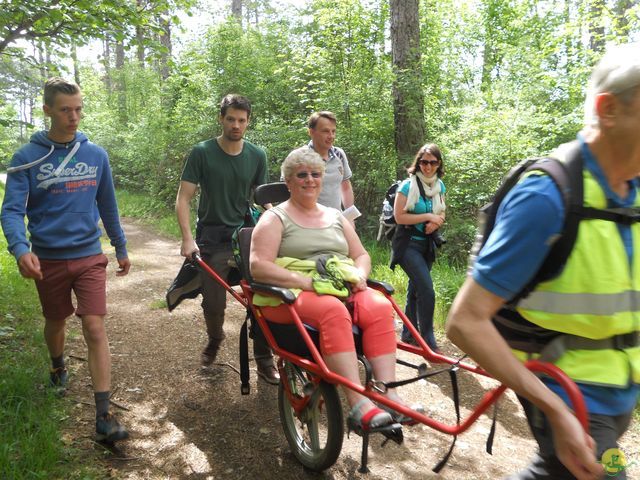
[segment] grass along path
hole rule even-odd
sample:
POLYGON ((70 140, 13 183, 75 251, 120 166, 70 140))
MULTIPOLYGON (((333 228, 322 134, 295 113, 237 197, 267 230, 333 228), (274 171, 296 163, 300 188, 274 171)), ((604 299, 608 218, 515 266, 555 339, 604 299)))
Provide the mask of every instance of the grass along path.
MULTIPOLYGON (((67 479, 104 478, 104 471, 92 462, 85 465, 79 460, 79 452, 72 442, 65 442, 61 430, 67 425, 71 407, 69 402, 54 395, 46 388, 49 360, 42 333, 43 321, 35 287, 32 281, 22 278, 18 272, 15 260, 8 252, 4 235, 0 235, 0 277, 2 285, 0 293, 0 479, 41 479, 62 478, 67 479)), ((4 195, 4 184, 0 182, 0 203, 4 195)))

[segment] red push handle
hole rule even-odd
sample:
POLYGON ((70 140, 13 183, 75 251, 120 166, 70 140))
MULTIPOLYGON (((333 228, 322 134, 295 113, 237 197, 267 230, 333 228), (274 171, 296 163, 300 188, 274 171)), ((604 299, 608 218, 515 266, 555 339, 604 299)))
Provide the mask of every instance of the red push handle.
POLYGON ((248 305, 247 300, 241 296, 227 284, 225 280, 220 277, 217 272, 208 265, 206 263, 196 251, 192 255, 192 261, 194 261, 204 270, 211 276, 226 290, 238 301, 244 306, 247 307, 248 305))

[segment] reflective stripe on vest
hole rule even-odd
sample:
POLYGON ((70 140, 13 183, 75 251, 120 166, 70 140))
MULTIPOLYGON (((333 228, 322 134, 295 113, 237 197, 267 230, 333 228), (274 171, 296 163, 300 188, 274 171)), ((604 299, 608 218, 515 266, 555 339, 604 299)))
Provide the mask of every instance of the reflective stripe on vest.
MULTIPOLYGON (((576 243, 561 274, 554 279, 539 284, 530 295, 519 302, 517 310, 527 320, 541 327, 551 330, 593 339, 603 339, 640 330, 640 223, 631 225, 633 244, 633 264, 629 265, 628 257, 616 223, 602 220, 586 219, 580 222, 576 243)), ((640 346, 620 350, 614 349, 591 350, 568 350, 555 364, 577 382, 600 385, 626 387, 630 381, 640 384, 640 346)), ((584 205, 602 209, 607 207, 605 194, 591 174, 584 169, 584 205)), ((517 352, 520 358, 530 358, 522 352, 517 352)), ((640 205, 640 193, 636 199, 636 205, 640 205)))
MULTIPOLYGON (((569 350, 555 364, 574 380, 579 383, 602 386, 627 387, 630 381, 640 385, 640 347, 634 347, 622 351, 609 349, 605 350, 569 350)), ((530 354, 517 350, 511 350, 523 362, 531 358, 535 359, 540 356, 536 354, 530 354)))

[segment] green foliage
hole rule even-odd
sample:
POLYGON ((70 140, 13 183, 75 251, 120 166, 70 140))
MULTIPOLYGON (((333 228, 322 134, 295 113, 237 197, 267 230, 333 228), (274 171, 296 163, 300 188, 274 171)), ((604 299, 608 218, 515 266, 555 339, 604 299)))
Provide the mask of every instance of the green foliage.
POLYGON ((444 326, 449 310, 465 278, 465 269, 454 265, 450 265, 444 256, 440 256, 434 265, 432 272, 432 276, 436 298, 436 306, 434 320, 437 325, 444 326))
MULTIPOLYGON (((8 164, 14 152, 19 146, 17 143, 17 139, 19 138, 17 121, 0 121, 0 170, 3 170, 3 164, 8 164)), ((0 99, 0 119, 7 118, 15 118, 17 113, 15 109, 12 105, 3 104, 2 99, 0 99)))
POLYGON ((177 222, 176 216, 173 210, 168 208, 162 201, 147 195, 132 193, 125 190, 117 190, 116 194, 120 215, 124 217, 130 217, 141 220, 148 225, 152 225, 157 231, 175 238, 180 238, 180 231, 177 222))
MULTIPOLYGON (((0 54, 4 53, 8 46, 21 38, 41 38, 52 44, 66 46, 72 43, 81 44, 88 42, 92 38, 100 38, 109 35, 121 40, 133 36, 134 31, 126 26, 141 26, 153 31, 161 32, 161 25, 158 21, 158 16, 177 6, 189 8, 194 3, 190 0, 155 0, 146 4, 144 8, 136 9, 136 3, 125 0, 103 0, 99 2, 88 0, 61 0, 54 2, 42 0, 6 0, 0 12, 0 54)), ((148 43, 152 41, 149 35, 148 43)), ((173 17, 174 23, 178 19, 173 17)))
MULTIPOLYGON (((374 237, 384 191, 407 166, 395 153, 392 87, 394 78, 388 43, 389 3, 381 0, 312 0, 291 15, 278 14, 263 3, 261 21, 244 27, 234 19, 217 21, 201 36, 192 40, 172 63, 169 78, 163 79, 154 71, 127 57, 124 67, 110 70, 111 90, 107 89, 103 72, 87 67, 81 71, 87 114, 82 126, 90 139, 108 149, 117 186, 153 198, 155 208, 172 208, 185 157, 196 142, 219 135, 217 104, 222 96, 233 91, 250 97, 254 108, 247 138, 267 150, 271 181, 279 178, 279 165, 288 152, 308 141, 305 123, 310 112, 320 109, 334 110, 339 121, 336 144, 345 148, 354 174, 352 178, 357 206, 364 214, 357 227, 364 237, 374 237)), ((580 127, 584 84, 596 55, 584 35, 590 27, 583 2, 532 2, 528 0, 482 0, 467 2, 426 0, 420 3, 422 76, 427 135, 424 141, 439 144, 445 156, 448 211, 446 229, 447 243, 440 255, 457 268, 465 264, 474 235, 477 209, 490 198, 504 173, 521 158, 547 153, 558 144, 573 138, 580 127)), ((635 10, 620 12, 618 7, 603 12, 606 40, 623 41, 640 28, 635 10)), ((116 0, 88 6, 80 19, 87 37, 90 26, 100 25, 92 12, 107 9, 117 18, 130 13, 116 0)), ((17 133, 0 133, 0 151, 9 153, 13 144, 4 141, 17 133)), ((0 14, 6 23, 15 20, 16 2, 10 2, 8 11, 0 14)), ((153 5, 164 12, 184 3, 167 0, 153 5)), ((58 10, 69 8, 72 17, 84 3, 70 5, 64 0, 58 10)), ((130 17, 128 25, 136 26, 152 20, 130 17)), ((33 98, 33 84, 29 84, 20 95, 33 98)), ((32 0, 22 10, 36 10, 40 2, 32 0)), ((24 67, 24 78, 31 78, 36 70, 24 67)), ((0 85, 10 87, 11 83, 0 76, 0 85)), ((10 75, 17 78, 21 71, 15 68, 10 75)))
MULTIPOLYGON (((7 251, 7 245, 0 229, 0 277, 2 281, 0 292, 0 432, 0 478, 23 479, 76 478, 100 478, 104 475, 97 467, 78 465, 78 452, 61 441, 61 429, 68 414, 69 405, 42 386, 48 381, 47 368, 49 361, 42 333, 43 322, 39 302, 33 281, 24 279, 19 275, 15 260, 7 251)), ((0 202, 4 195, 4 188, 0 182, 0 202)))
POLYGON ((404 306, 406 299, 407 284, 408 280, 406 275, 401 268, 397 267, 393 270, 389 269, 390 257, 390 249, 388 243, 364 242, 364 245, 371 257, 372 267, 370 277, 377 280, 386 282, 393 286, 395 290, 393 297, 399 305, 404 306))
POLYGON ((477 223, 475 217, 467 218, 457 215, 455 211, 450 209, 447 216, 447 220, 441 232, 447 242, 439 249, 439 255, 454 267, 461 269, 467 266, 469 254, 477 233, 477 223))
POLYGON ((166 310, 167 308, 167 304, 166 299, 156 299, 149 304, 149 309, 154 310, 166 310))
MULTIPOLYGON (((393 79, 384 33, 388 23, 388 2, 338 1, 317 0, 309 4, 298 19, 270 19, 256 27, 243 27, 231 20, 214 25, 201 40, 193 42, 176 63, 174 72, 165 83, 134 64, 118 72, 119 82, 127 87, 125 114, 116 99, 106 97, 100 80, 89 81, 91 94, 103 99, 95 117, 88 107, 86 123, 94 141, 108 148, 118 184, 132 191, 146 192, 168 207, 173 204, 184 159, 193 144, 218 134, 216 102, 226 93, 237 92, 248 96, 255 106, 247 138, 267 150, 272 181, 279 178, 279 164, 290 150, 308 141, 304 121, 316 109, 330 109, 338 115, 338 144, 346 149, 354 174, 352 179, 358 207, 366 214, 359 222, 360 232, 373 237, 384 190, 404 167, 395 156, 391 90, 393 79)), ((457 2, 425 2, 422 13, 425 111, 429 141, 439 143, 445 155, 449 212, 446 232, 449 242, 441 253, 454 265, 464 265, 474 235, 477 208, 490 198, 506 170, 523 157, 545 153, 559 143, 571 139, 580 125, 581 91, 589 67, 582 62, 568 64, 568 40, 575 40, 576 32, 569 27, 575 22, 560 10, 535 8, 530 3, 490 0, 479 9, 457 2), (481 66, 471 62, 485 46, 492 50, 481 66)))
POLYGON ((380 191, 386 190, 387 178, 394 176, 393 121, 389 88, 391 77, 387 56, 380 54, 384 39, 386 6, 371 10, 365 9, 360 1, 341 1, 335 10, 332 2, 318 3, 319 13, 310 24, 293 25, 284 20, 268 23, 260 29, 243 29, 233 20, 212 27, 204 38, 187 49, 169 79, 164 83, 136 65, 128 65, 117 74, 121 84, 126 85, 126 112, 122 114, 122 104, 106 95, 101 81, 94 76, 83 85, 86 94, 99 101, 96 111, 89 104, 83 127, 94 141, 104 146, 109 152, 117 183, 127 189, 147 192, 161 199, 167 206, 173 203, 184 159, 193 144, 219 134, 217 104, 222 96, 233 91, 247 95, 253 102, 252 124, 247 133, 247 139, 267 149, 272 180, 279 178, 279 167, 282 160, 292 149, 307 142, 306 119, 312 111, 321 108, 335 111, 339 119, 339 144, 347 149, 352 168, 361 173, 353 178, 358 203, 365 211, 378 208, 380 191), (312 47, 304 40, 307 36, 318 40, 312 47), (371 76, 362 76, 363 71, 371 72, 371 76))

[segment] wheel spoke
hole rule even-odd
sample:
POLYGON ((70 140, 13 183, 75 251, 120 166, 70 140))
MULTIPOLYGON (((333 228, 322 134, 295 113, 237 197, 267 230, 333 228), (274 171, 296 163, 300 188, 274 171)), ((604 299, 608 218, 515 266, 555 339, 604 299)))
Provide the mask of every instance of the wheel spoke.
MULTIPOLYGON (((342 406, 335 386, 321 381, 313 390, 306 406, 300 413, 296 414, 290 398, 281 384, 278 398, 281 420, 283 424, 284 432, 296 458, 306 467, 314 471, 321 471, 334 464, 340 452, 343 438, 343 427, 342 406)), ((291 390, 304 399, 307 383, 314 380, 307 377, 308 373, 293 364, 285 365, 287 377, 291 390)))
POLYGON ((321 413, 317 407, 321 402, 321 396, 318 389, 309 403, 307 410, 307 427, 309 436, 310 446, 313 451, 319 450, 325 447, 321 443, 320 435, 321 435, 320 429, 321 413))

